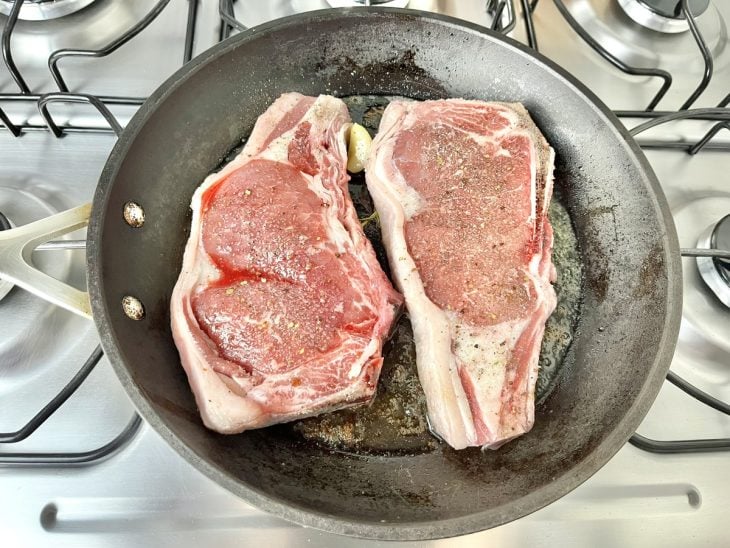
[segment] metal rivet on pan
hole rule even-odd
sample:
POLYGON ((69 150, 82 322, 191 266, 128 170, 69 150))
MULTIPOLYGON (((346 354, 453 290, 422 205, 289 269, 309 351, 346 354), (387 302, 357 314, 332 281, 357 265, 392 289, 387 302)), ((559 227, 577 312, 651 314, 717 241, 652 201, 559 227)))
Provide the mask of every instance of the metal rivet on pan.
POLYGON ((140 300, 132 296, 127 295, 123 297, 122 302, 122 307, 124 312, 126 316, 133 320, 140 320, 144 318, 145 314, 144 306, 140 300))
POLYGON ((135 202, 130 201, 125 204, 123 213, 124 219, 128 225, 134 228, 138 228, 142 227, 145 221, 145 216, 143 208, 135 202))

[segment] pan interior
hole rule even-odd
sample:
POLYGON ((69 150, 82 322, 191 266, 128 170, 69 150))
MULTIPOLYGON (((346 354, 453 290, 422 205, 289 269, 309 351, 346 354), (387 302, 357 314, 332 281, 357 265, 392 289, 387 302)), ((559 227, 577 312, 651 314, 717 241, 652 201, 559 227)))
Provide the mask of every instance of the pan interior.
POLYGON ((106 352, 144 417, 179 451, 209 476, 254 504, 292 520, 339 533, 397 539, 449 536, 484 529, 520 517, 562 496, 594 472, 623 445, 653 400, 667 369, 677 332, 680 302, 676 238, 662 195, 644 159, 625 133, 565 75, 505 40, 441 17, 394 10, 314 12, 271 23, 231 39, 198 58, 170 80, 139 112, 113 151, 98 187, 90 231, 90 287, 95 315, 106 352), (556 177, 580 247, 585 279, 582 310, 560 379, 539 408, 533 431, 496 451, 438 449, 413 455, 356 454, 295 440, 286 426, 264 429, 237 436, 221 436, 203 428, 170 334, 169 302, 189 228, 189 201, 196 186, 227 154, 232 143, 249 133, 256 119, 277 96, 289 90, 312 95, 398 95, 417 99, 455 97, 523 102, 556 152, 556 177), (122 221, 122 205, 131 199, 145 207, 147 221, 142 229, 132 229, 122 221), (119 304, 124 295, 136 295, 146 305, 147 317, 136 323, 125 317, 119 304))

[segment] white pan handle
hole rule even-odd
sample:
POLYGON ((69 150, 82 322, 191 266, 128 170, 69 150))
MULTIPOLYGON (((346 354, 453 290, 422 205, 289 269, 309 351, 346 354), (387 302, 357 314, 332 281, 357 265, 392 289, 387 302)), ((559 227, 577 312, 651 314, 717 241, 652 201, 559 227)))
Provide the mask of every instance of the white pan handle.
POLYGON ((0 232, 0 278, 20 287, 50 302, 91 320, 91 309, 88 293, 72 287, 36 269, 32 263, 31 256, 35 248, 48 241, 88 225, 92 205, 89 203, 25 225, 0 232))

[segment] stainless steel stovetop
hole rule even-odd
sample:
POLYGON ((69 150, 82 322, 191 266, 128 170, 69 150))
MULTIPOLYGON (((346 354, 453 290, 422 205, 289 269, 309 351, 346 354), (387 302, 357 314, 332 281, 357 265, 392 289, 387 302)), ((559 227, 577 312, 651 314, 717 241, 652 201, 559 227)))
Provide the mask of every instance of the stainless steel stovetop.
MULTIPOLYGON (((0 526, 3 546, 131 546, 284 545, 373 546, 378 543, 343 538, 295 526, 256 510, 208 480, 179 457, 148 426, 136 420, 134 410, 104 357, 66 401, 25 440, 0 444, 0 470, 0 526), (63 464, 71 453, 76 464, 63 464)), ((601 471, 571 494, 526 518, 486 532, 427 544, 435 546, 729 546, 726 522, 730 475, 730 453, 655 454, 627 444, 601 471)), ((662 85, 657 77, 626 75, 585 44, 559 11, 561 6, 619 62, 669 71, 674 81, 656 110, 677 111, 703 78, 704 62, 690 33, 664 34, 643 29, 626 17, 617 0, 540 0, 532 17, 539 50, 579 77, 614 110, 643 110, 662 85)), ((0 210, 17 226, 88 201, 115 138, 113 133, 92 130, 108 127, 94 107, 51 101, 49 111, 57 125, 71 128, 59 139, 47 130, 34 100, 17 97, 19 89, 6 67, 0 65, 0 109, 24 131, 17 139, 0 124, 0 210)), ((233 2, 171 0, 151 23, 118 50, 100 59, 62 58, 57 64, 70 90, 104 97, 123 126, 145 96, 183 63, 188 22, 195 29, 192 53, 199 53, 242 25, 248 26, 303 10, 329 7, 325 0, 237 1, 234 7, 235 20, 221 28, 219 5, 227 9, 233 2), (192 19, 190 5, 198 7, 192 19)), ((0 302, 0 431, 15 432, 52 400, 83 366, 98 343, 94 325, 15 288, 0 302)), ((730 212, 730 131, 720 131, 707 147, 692 157, 682 149, 697 141, 714 123, 693 121, 665 124, 639 137, 668 197, 683 247, 695 247, 701 233, 730 212)), ((52 21, 18 21, 10 40, 14 59, 31 93, 42 94, 59 90, 47 67, 48 54, 60 48, 101 48, 140 22, 157 3, 143 0, 98 0, 79 12, 52 21)), ((684 319, 672 371, 718 399, 730 402, 730 313, 701 281, 694 258, 684 258, 684 319)), ((668 382, 638 432, 649 438, 664 440, 730 437, 730 418, 692 399, 668 382)), ((714 61, 714 77, 691 108, 717 106, 730 91, 729 2, 711 0, 709 9, 695 19, 714 61)), ((35 251, 34 260, 41 269, 80 287, 84 282, 83 250, 35 251)), ((442 12, 487 25, 493 23, 486 7, 500 2, 411 0, 409 7, 442 12)), ((514 38, 527 43, 521 0, 512 0, 502 14, 501 25, 514 38)), ((645 119, 626 111, 622 120, 630 128, 645 119)), ((0 14, 0 28, 7 28, 8 18, 0 14)), ((0 0, 0 11, 13 3, 0 0)))

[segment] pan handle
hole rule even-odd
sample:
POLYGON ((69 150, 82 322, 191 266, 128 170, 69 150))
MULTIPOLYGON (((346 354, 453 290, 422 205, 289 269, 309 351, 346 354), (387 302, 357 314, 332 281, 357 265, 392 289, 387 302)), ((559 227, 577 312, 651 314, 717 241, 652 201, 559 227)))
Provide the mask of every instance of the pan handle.
POLYGON ((91 309, 88 293, 72 287, 36 269, 33 265, 31 255, 38 246, 58 237, 88 225, 92 205, 88 203, 77 207, 25 225, 0 232, 0 278, 20 287, 50 302, 91 320, 91 309))

